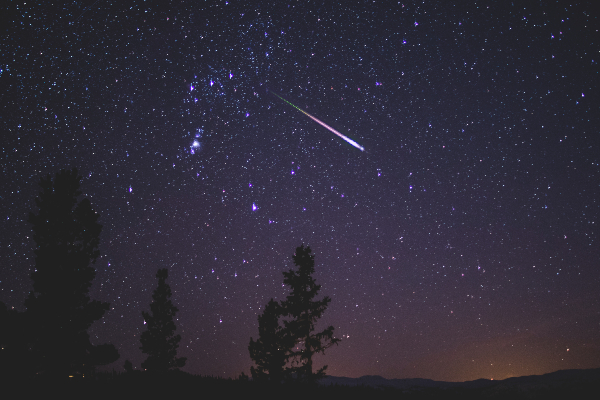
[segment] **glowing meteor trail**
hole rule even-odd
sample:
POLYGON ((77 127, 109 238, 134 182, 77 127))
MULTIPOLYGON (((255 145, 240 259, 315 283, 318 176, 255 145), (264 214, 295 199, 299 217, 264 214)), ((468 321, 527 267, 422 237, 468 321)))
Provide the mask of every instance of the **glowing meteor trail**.
POLYGON ((272 93, 279 98, 290 105, 298 110, 322 126, 338 136, 360 150, 364 152, 364 148, 356 142, 346 136, 342 134, 336 130, 303 110, 293 104, 277 94, 273 92, 272 93))

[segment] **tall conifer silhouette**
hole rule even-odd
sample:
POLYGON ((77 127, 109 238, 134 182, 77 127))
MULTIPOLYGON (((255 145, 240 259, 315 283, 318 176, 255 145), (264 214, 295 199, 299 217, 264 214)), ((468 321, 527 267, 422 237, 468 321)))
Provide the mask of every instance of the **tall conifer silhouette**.
POLYGON ((331 300, 327 295, 321 300, 315 300, 321 287, 314 281, 314 257, 310 248, 300 245, 293 256, 293 260, 298 269, 284 272, 284 283, 290 287, 290 293, 285 300, 279 303, 271 299, 258 319, 259 323, 259 337, 256 342, 251 337, 249 347, 250 356, 257 366, 250 369, 254 379, 261 379, 278 382, 291 376, 306 382, 313 383, 318 379, 324 377, 327 365, 314 372, 313 367, 313 356, 318 353, 324 354, 326 349, 338 343, 340 339, 333 337, 334 327, 330 326, 320 332, 315 332, 315 324, 322 316, 331 300), (283 328, 280 324, 280 318, 283 323, 283 328))
POLYGON ((282 303, 285 314, 292 319, 284 321, 286 329, 290 335, 294 337, 300 346, 299 350, 292 351, 291 355, 297 359, 292 371, 300 378, 311 382, 324 376, 327 365, 317 371, 313 372, 313 354, 322 353, 331 346, 338 343, 340 339, 333 337, 334 326, 330 326, 320 332, 315 333, 315 324, 320 319, 331 300, 327 295, 321 300, 315 300, 321 287, 315 281, 312 275, 315 271, 314 266, 314 257, 310 248, 302 245, 297 248, 293 258, 294 262, 298 269, 284 272, 284 283, 290 287, 291 292, 282 303))
POLYGON ((184 366, 186 361, 186 357, 181 357, 177 358, 177 349, 181 339, 180 335, 175 335, 176 326, 173 320, 178 310, 171 302, 171 291, 170 287, 166 282, 168 275, 167 269, 159 269, 156 275, 158 279, 158 286, 154 291, 152 297, 153 300, 150 307, 152 313, 142 312, 147 329, 141 335, 140 339, 142 352, 148 354, 148 358, 142 363, 142 368, 149 371, 162 373, 174 369, 178 369, 184 366))
POLYGON ((26 301, 26 320, 28 324, 30 346, 35 363, 33 370, 49 375, 62 376, 77 373, 83 374, 89 366, 114 362, 119 356, 114 346, 109 344, 93 346, 86 330, 108 310, 110 303, 90 300, 89 290, 96 273, 93 265, 99 255, 98 246, 101 226, 97 221, 99 217, 87 198, 79 199, 82 194, 80 187, 81 176, 74 170, 61 170, 53 180, 50 175, 40 181, 41 191, 35 201, 39 211, 29 215, 35 243, 35 269, 31 275, 33 289, 26 301))

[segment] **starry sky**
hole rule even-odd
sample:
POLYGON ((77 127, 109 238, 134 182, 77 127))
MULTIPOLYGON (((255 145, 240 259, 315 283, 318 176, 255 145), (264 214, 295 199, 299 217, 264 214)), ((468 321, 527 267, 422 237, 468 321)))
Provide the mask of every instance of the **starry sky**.
POLYGON ((110 310, 90 328, 92 343, 114 343, 122 357, 109 367, 120 371, 126 358, 140 369, 139 335, 144 329, 142 310, 148 310, 158 268, 168 268, 181 341, 178 355, 187 357, 186 372, 234 378, 252 366, 247 347, 251 336, 257 339, 257 318, 270 298, 281 300, 287 295, 282 272, 294 268, 291 257, 297 245, 310 245, 315 256, 317 281, 332 300, 319 326, 333 325, 341 343, 315 362, 329 365, 328 374, 339 376, 381 375, 387 378, 427 378, 452 381, 540 374, 561 369, 600 367, 600 219, 599 18, 591 2, 534 1, 410 2, 358 1, 338 4, 316 1, 142 1, 86 0, 61 2, 4 1, 0 15, 0 114, 2 175, 0 189, 0 300, 20 311, 32 285, 29 277, 34 265, 31 228, 27 221, 42 176, 76 166, 83 177, 82 189, 99 215, 103 228, 91 298, 111 302, 110 310), (273 94, 278 95, 365 148, 361 151, 273 94))

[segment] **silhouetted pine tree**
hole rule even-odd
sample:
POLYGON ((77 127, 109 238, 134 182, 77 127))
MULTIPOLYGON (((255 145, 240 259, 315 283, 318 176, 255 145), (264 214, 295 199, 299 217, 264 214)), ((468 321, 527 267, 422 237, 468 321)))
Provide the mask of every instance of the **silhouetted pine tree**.
POLYGON ((312 382, 325 376, 326 365, 314 373, 312 367, 312 358, 314 354, 323 353, 327 349, 341 340, 333 337, 334 326, 330 326, 321 332, 315 333, 315 323, 321 317, 331 300, 327 295, 321 300, 314 300, 322 286, 317 285, 312 275, 314 271, 314 257, 311 253, 311 248, 300 245, 293 256, 294 264, 299 267, 297 271, 284 272, 284 283, 290 287, 291 292, 282 303, 283 313, 292 319, 284 321, 286 333, 293 337, 296 343, 300 344, 300 349, 289 354, 296 359, 291 371, 297 374, 298 378, 312 382))
POLYGON ((35 201, 39 210, 38 214, 30 213, 29 218, 32 227, 35 244, 35 269, 31 275, 33 289, 26 301, 26 316, 31 351, 36 363, 33 367, 35 371, 58 377, 76 373, 83 374, 90 366, 106 364, 115 361, 120 355, 111 343, 93 347, 86 330, 109 309, 109 303, 89 299, 89 290, 96 273, 93 266, 99 254, 98 248, 101 225, 97 222, 98 217, 87 198, 79 200, 81 176, 75 170, 61 170, 52 181, 50 175, 40 180, 41 191, 35 201))
POLYGON ((259 336, 256 342, 251 338, 248 347, 251 359, 255 362, 256 368, 251 366, 251 374, 254 380, 268 380, 272 382, 279 383, 285 378, 286 369, 285 368, 291 349, 295 343, 295 338, 287 334, 283 327, 279 323, 279 319, 283 314, 283 310, 279 303, 271 299, 258 319, 258 324, 259 336))
POLYGON ((186 361, 185 357, 176 358, 177 350, 181 339, 180 335, 174 335, 176 328, 173 318, 179 310, 171 303, 171 291, 170 287, 166 282, 168 275, 167 269, 159 269, 156 275, 159 281, 157 287, 153 293, 152 298, 153 300, 150 306, 151 314, 142 311, 143 317, 147 326, 147 330, 142 333, 140 339, 142 352, 148 354, 148 358, 142 363, 142 368, 155 372, 165 372, 172 369, 178 369, 184 366, 186 361))

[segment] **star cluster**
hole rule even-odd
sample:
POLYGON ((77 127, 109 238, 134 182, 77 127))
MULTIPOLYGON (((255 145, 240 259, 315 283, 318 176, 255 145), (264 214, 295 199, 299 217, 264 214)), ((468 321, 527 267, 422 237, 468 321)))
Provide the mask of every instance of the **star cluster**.
POLYGON ((129 358, 138 369, 143 358, 138 337, 144 329, 141 311, 149 308, 157 268, 168 268, 181 339, 179 354, 188 358, 186 372, 230 377, 249 371, 248 339, 257 336, 257 318, 270 298, 286 298, 282 272, 294 267, 290 256, 302 242, 313 249, 320 292, 333 298, 322 320, 343 340, 317 362, 329 364, 328 374, 340 376, 381 375, 390 379, 415 377, 454 381, 538 374, 560 369, 600 367, 600 288, 598 227, 600 206, 599 20, 591 5, 562 2, 474 2, 457 6, 446 2, 357 2, 333 6, 311 1, 265 2, 221 1, 71 1, 60 5, 13 1, 2 10, 0 51, 1 191, 0 300, 21 311, 30 288, 34 246, 26 216, 33 209, 39 177, 76 166, 83 177, 83 190, 99 214, 103 230, 91 297, 111 302, 111 309, 90 330, 93 343, 113 342, 121 354, 116 370, 129 358), (362 153, 271 93, 278 94, 364 147, 362 153))

